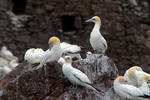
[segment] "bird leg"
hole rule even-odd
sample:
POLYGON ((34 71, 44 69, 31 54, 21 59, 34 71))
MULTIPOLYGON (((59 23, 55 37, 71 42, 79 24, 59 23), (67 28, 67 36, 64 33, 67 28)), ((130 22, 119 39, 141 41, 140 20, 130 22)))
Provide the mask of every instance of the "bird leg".
POLYGON ((77 87, 77 85, 73 85, 73 89, 71 90, 73 90, 73 94, 75 94, 77 87))

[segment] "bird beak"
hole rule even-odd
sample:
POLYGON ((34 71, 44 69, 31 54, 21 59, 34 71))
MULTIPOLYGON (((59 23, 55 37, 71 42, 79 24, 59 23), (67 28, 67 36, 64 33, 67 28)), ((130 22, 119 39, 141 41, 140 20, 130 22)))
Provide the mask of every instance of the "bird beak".
POLYGON ((94 20, 90 19, 85 21, 86 23, 89 22, 94 22, 92 21, 94 20))

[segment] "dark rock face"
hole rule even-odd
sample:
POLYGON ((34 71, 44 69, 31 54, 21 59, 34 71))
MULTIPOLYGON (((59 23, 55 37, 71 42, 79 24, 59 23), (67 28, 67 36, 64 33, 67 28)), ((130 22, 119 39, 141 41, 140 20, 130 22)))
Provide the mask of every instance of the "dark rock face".
POLYGON ((18 66, 16 70, 15 70, 5 77, 3 81, 6 82, 6 83, 3 90, 3 94, 0 99, 1 100, 119 100, 119 98, 114 92, 112 86, 113 81, 117 76, 118 71, 115 65, 112 60, 108 57, 103 55, 93 54, 85 59, 78 61, 73 62, 73 66, 83 71, 89 78, 94 85, 94 86, 103 91, 104 91, 104 94, 99 94, 91 90, 89 90, 83 87, 79 86, 75 89, 72 88, 74 88, 72 84, 65 78, 64 78, 61 67, 57 62, 51 62, 47 63, 47 66, 42 68, 43 69, 35 70, 25 62, 24 62, 18 66))

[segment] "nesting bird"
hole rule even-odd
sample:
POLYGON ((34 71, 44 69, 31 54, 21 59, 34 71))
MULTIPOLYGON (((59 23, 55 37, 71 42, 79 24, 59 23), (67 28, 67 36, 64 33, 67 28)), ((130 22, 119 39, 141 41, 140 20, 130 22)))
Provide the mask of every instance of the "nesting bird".
POLYGON ((150 75, 144 75, 142 78, 142 83, 140 87, 139 88, 143 93, 149 96, 150 96, 150 75))
POLYGON ((145 75, 149 75, 149 74, 143 71, 141 67, 137 66, 134 66, 130 68, 125 72, 124 76, 126 79, 129 85, 130 84, 136 86, 140 86, 142 82, 142 77, 145 75))
POLYGON ((101 23, 101 19, 97 16, 95 16, 90 19, 85 22, 91 22, 95 23, 94 27, 90 35, 90 43, 94 51, 99 53, 103 53, 104 54, 107 49, 107 42, 106 41, 100 32, 101 23))
POLYGON ((101 92, 99 90, 92 85, 90 80, 89 79, 86 74, 85 74, 79 70, 73 67, 72 66, 72 58, 69 56, 65 56, 64 58, 65 62, 62 67, 63 75, 64 73, 65 77, 67 77, 69 81, 76 85, 80 85, 89 89, 93 90, 97 92, 101 92))
MULTIPOLYGON (((68 55, 72 57, 72 58, 76 58, 80 60, 82 59, 80 53, 81 49, 80 46, 76 45, 73 45, 66 42, 61 42, 60 44, 62 52, 62 56, 68 55)), ((50 48, 51 48, 51 47, 50 46, 50 48)))
POLYGON ((35 48, 37 49, 33 48, 28 49, 25 53, 24 58, 24 60, 25 60, 30 64, 40 63, 41 60, 45 54, 45 51, 44 50, 40 48, 35 48))
POLYGON ((58 61, 59 59, 62 55, 62 50, 60 45, 60 41, 59 38, 55 37, 51 37, 48 42, 49 45, 51 49, 48 49, 45 53, 43 57, 40 62, 40 66, 39 64, 36 69, 38 69, 42 67, 46 62, 53 61, 58 61))
POLYGON ((132 85, 126 84, 126 80, 125 77, 121 76, 120 76, 116 78, 113 84, 114 86, 114 91, 120 96, 127 99, 136 99, 137 100, 139 97, 139 99, 142 98, 149 98, 149 96, 145 94, 138 88, 132 85))
POLYGON ((2 46, 1 51, 1 56, 8 60, 10 60, 14 58, 13 53, 12 52, 8 50, 6 46, 2 46))

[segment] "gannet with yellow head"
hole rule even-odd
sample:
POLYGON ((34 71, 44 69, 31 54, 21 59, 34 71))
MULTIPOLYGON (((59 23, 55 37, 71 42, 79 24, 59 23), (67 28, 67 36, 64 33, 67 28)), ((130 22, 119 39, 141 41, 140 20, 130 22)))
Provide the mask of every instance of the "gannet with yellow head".
POLYGON ((39 64, 36 69, 38 69, 42 67, 46 62, 54 61, 58 61, 59 59, 62 55, 62 50, 60 45, 60 41, 58 37, 53 36, 53 37, 50 38, 48 42, 48 43, 50 47, 50 49, 46 51, 44 56, 43 57, 40 62, 40 66, 39 64))
POLYGON ((79 70, 73 67, 72 66, 72 58, 69 56, 65 56, 64 58, 65 62, 63 64, 62 69, 63 73, 68 80, 72 83, 76 85, 80 85, 89 89, 93 90, 97 92, 101 92, 101 91, 94 87, 89 79, 86 74, 85 74, 79 70))
POLYGON ((24 58, 24 60, 25 60, 30 64, 40 63, 40 62, 43 57, 45 53, 45 51, 44 50, 40 48, 35 48, 37 49, 33 48, 28 49, 25 53, 24 58))
POLYGON ((6 46, 2 46, 1 49, 1 56, 8 60, 14 59, 12 58, 14 57, 12 52, 8 50, 6 46))
POLYGON ((114 85, 114 90, 120 97, 128 99, 137 99, 135 100, 140 99, 141 100, 141 98, 149 98, 149 96, 145 95, 140 89, 132 85, 127 84, 126 81, 125 77, 124 76, 120 76, 118 77, 114 80, 113 87, 114 85))
POLYGON ((93 17, 85 22, 91 22, 95 23, 94 27, 90 35, 90 43, 94 51, 98 52, 99 53, 103 53, 104 54, 107 49, 107 43, 105 39, 100 32, 101 22, 101 21, 100 17, 96 16, 93 17))
POLYGON ((139 87, 142 92, 147 95, 150 96, 150 75, 144 75, 142 78, 142 83, 140 87, 139 87))
POLYGON ((141 67, 137 66, 134 66, 130 68, 125 72, 124 76, 126 79, 129 85, 130 84, 136 86, 140 86, 142 82, 142 78, 144 75, 148 75, 148 73, 144 72, 141 67))

